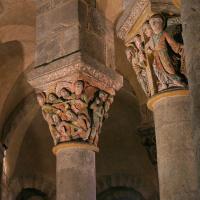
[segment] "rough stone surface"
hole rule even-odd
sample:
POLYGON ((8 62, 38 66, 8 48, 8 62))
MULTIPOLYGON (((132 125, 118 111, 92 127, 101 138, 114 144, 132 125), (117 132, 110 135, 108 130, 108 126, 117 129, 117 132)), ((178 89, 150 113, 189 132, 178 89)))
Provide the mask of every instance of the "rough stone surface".
POLYGON ((57 174, 57 200, 95 200, 96 198, 96 187, 95 164, 95 153, 89 150, 77 149, 64 149, 57 153, 57 170, 56 168, 57 174))
POLYGON ((74 53, 78 51, 85 52, 100 62, 107 66, 112 65, 109 67, 115 68, 115 63, 109 61, 112 59, 108 59, 106 54, 109 49, 111 52, 109 57, 114 57, 114 37, 112 26, 104 16, 88 2, 83 0, 57 1, 53 1, 48 0, 38 3, 36 26, 36 36, 37 40, 36 55, 36 67, 46 63, 49 63, 57 59, 74 53))
MULTIPOLYGON (((186 56, 186 63, 188 74, 190 90, 191 90, 191 104, 192 126, 192 132, 195 144, 195 150, 198 157, 198 164, 199 168, 198 171, 200 172, 200 150, 199 146, 200 142, 200 100, 199 102, 200 96, 200 89, 199 91, 200 83, 200 50, 199 52, 200 44, 200 10, 200 1, 198 0, 192 0, 188 1, 186 0, 182 0, 182 11, 183 33, 184 41, 186 56)), ((199 174, 199 186, 200 184, 200 173, 199 174)))
POLYGON ((191 122, 189 108, 189 96, 184 96, 180 97, 176 96, 174 97, 166 97, 157 102, 154 108, 155 125, 156 131, 157 150, 158 172, 159 176, 160 198, 162 200, 199 200, 198 191, 197 169, 193 145, 191 126, 191 122))

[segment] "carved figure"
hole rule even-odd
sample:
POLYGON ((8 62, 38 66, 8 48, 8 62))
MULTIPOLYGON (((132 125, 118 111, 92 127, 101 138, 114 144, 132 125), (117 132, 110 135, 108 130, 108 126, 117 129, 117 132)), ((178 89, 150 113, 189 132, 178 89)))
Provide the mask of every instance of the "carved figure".
POLYGON ((134 70, 136 74, 138 81, 140 84, 143 90, 147 96, 149 96, 149 92, 147 80, 146 67, 146 60, 144 52, 144 45, 142 42, 141 37, 140 35, 136 35, 133 40, 133 47, 130 47, 126 50, 126 54, 129 61, 131 63, 134 70))
POLYGON ((170 37, 168 33, 164 31, 164 20, 162 16, 158 14, 156 14, 151 17, 149 21, 151 27, 153 31, 153 35, 151 37, 149 41, 146 45, 146 49, 148 53, 153 52, 154 59, 153 63, 153 67, 156 75, 159 81, 159 91, 166 89, 171 86, 185 87, 185 83, 182 81, 181 77, 177 74, 173 65, 173 62, 168 53, 167 45, 168 45, 172 48, 175 53, 181 54, 183 49, 183 46, 175 41, 174 39, 170 37))
POLYGON ((60 93, 61 97, 65 100, 71 100, 72 99, 71 94, 71 93, 68 89, 64 88, 63 87, 60 91, 60 93))
POLYGON ((104 117, 105 119, 108 118, 108 112, 114 100, 114 97, 111 95, 109 95, 106 102, 105 103, 104 109, 105 109, 104 117))
POLYGON ((84 114, 88 115, 87 110, 88 100, 87 96, 84 92, 84 82, 80 80, 74 83, 74 94, 72 94, 72 98, 71 105, 72 110, 76 113, 86 113, 84 114))
POLYGON ((70 139, 69 136, 68 136, 66 131, 64 127, 64 126, 61 125, 62 122, 59 116, 55 114, 53 114, 52 117, 52 122, 54 123, 49 123, 49 125, 50 131, 54 140, 55 145, 56 144, 60 142, 67 141, 71 140, 70 139))
POLYGON ((58 109, 52 106, 51 104, 46 103, 45 104, 46 100, 44 93, 39 93, 38 95, 37 93, 37 98, 38 102, 42 109, 42 113, 45 120, 50 123, 52 124, 52 115, 57 114, 59 114, 61 111, 58 109))
MULTIPOLYGON (((68 141, 79 140, 92 143, 92 144, 97 145, 98 139, 98 135, 102 126, 102 123, 105 118, 110 107, 113 101, 113 97, 105 92, 100 90, 98 91, 98 95, 94 99, 94 93, 88 93, 89 99, 87 96, 85 90, 85 86, 83 81, 78 81, 71 85, 75 87, 69 91, 66 87, 62 88, 59 92, 55 91, 55 94, 52 90, 50 93, 41 93, 37 94, 37 99, 42 109, 42 113, 49 126, 51 134, 53 138, 55 145, 64 142, 68 141)), ((93 87, 96 91, 97 89, 93 87)))
POLYGON ((98 135, 100 132, 101 126, 102 128, 102 123, 104 118, 105 110, 105 103, 108 97, 108 94, 103 91, 99 91, 99 93, 97 97, 95 98, 94 102, 90 105, 90 109, 92 110, 93 115, 93 120, 91 132, 90 139, 89 141, 92 143, 97 144, 98 142, 98 135))
POLYGON ((147 21, 143 24, 142 31, 144 35, 145 38, 146 36, 145 41, 146 44, 153 35, 153 31, 150 24, 149 25, 149 21, 147 21))
POLYGON ((68 117, 68 122, 70 122, 70 128, 71 126, 70 134, 74 140, 75 139, 82 138, 83 140, 87 140, 89 136, 90 132, 90 126, 89 119, 83 114, 76 115, 72 110, 68 110, 66 113, 67 119, 68 117))

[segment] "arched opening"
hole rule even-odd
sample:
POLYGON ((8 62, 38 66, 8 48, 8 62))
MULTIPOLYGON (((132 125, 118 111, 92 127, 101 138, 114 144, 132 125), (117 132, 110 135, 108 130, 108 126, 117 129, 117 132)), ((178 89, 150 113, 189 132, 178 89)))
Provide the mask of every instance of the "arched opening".
POLYGON ((97 196, 97 200, 144 200, 144 199, 140 193, 131 188, 125 187, 111 187, 113 188, 109 188, 109 189, 104 191, 97 196))
POLYGON ((41 191, 37 189, 33 188, 24 188, 26 189, 22 189, 22 190, 17 197, 16 200, 47 200, 47 195, 41 191))

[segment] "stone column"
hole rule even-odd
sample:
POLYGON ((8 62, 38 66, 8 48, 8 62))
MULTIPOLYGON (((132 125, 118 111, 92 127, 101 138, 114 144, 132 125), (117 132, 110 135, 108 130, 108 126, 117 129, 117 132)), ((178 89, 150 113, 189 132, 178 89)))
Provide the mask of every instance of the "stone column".
POLYGON ((113 100, 116 91, 120 89, 123 81, 121 76, 114 71, 114 63, 113 30, 111 24, 95 9, 93 1, 83 0, 65 0, 59 1, 46 0, 37 2, 37 17, 36 28, 37 38, 35 68, 27 73, 27 77, 28 81, 36 91, 38 103, 41 107, 43 116, 47 122, 55 145, 53 151, 57 159, 57 200, 96 200, 95 154, 98 150, 98 144, 99 136, 103 122, 108 116, 108 112, 113 100))
POLYGON ((155 127, 157 147, 157 158, 159 179, 160 197, 161 200, 181 200, 185 199, 190 200, 199 200, 198 192, 199 188, 198 187, 197 167, 195 157, 192 134, 190 113, 189 106, 190 103, 189 98, 189 92, 186 90, 178 90, 176 91, 170 91, 159 94, 151 98, 148 102, 148 106, 154 113, 155 127))
POLYGON ((83 144, 79 146, 73 145, 70 148, 67 144, 65 148, 57 149, 53 149, 56 154, 57 162, 57 199, 62 200, 70 199, 74 199, 85 200, 85 199, 92 200, 96 199, 96 181, 95 158, 95 148, 93 148, 89 145, 83 145, 83 144))
POLYGON ((191 200, 195 200, 200 199, 199 192, 200 184, 198 184, 198 173, 200 175, 200 150, 199 146, 200 140, 200 109, 199 98, 200 94, 199 89, 200 85, 199 66, 200 53, 199 52, 200 28, 199 24, 200 16, 199 12, 200 4, 200 0, 173 0, 168 2, 148 0, 137 0, 134 5, 122 14, 117 24, 117 36, 122 39, 127 47, 126 52, 127 57, 133 69, 142 88, 148 99, 148 106, 154 113, 155 128, 157 148, 157 159, 159 176, 160 196, 160 200, 180 200, 184 199, 191 200), (187 78, 189 78, 189 88, 191 89, 192 103, 192 119, 191 119, 189 95, 187 78), (182 1, 182 23, 179 16, 180 12, 179 7, 182 1), (157 13, 169 13, 165 17, 157 13), (197 166, 196 154, 198 154, 199 165, 197 166), (183 25, 183 39, 181 25, 183 25), (170 51, 167 46, 172 46, 170 51))
POLYGON ((200 46, 200 11, 199 13, 200 7, 200 1, 198 0, 192 0, 188 1, 186 0, 182 0, 181 11, 181 15, 183 27, 183 34, 185 51, 186 61, 186 66, 188 74, 189 84, 191 92, 191 104, 192 126, 192 130, 195 146, 195 150, 197 154, 198 164, 199 170, 198 168, 199 176, 199 186, 200 184, 200 101, 199 103, 200 95, 200 89, 199 91, 200 83, 200 50, 199 52, 200 46))

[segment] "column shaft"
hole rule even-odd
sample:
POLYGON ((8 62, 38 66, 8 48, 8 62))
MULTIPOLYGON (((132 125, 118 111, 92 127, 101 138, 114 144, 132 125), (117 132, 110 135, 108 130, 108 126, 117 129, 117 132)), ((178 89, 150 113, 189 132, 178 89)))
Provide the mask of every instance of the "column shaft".
POLYGON ((199 146, 200 142, 200 100, 199 102, 200 96, 200 89, 199 91, 200 85, 200 50, 199 52, 200 46, 200 11, 199 13, 200 5, 200 1, 198 0, 182 0, 181 17, 182 17, 183 29, 184 46, 186 58, 186 65, 188 73, 189 84, 191 93, 191 104, 192 126, 192 131, 195 144, 195 150, 197 153, 199 177, 199 185, 200 183, 200 150, 199 146))
POLYGON ((57 200, 95 200, 96 198, 96 187, 95 164, 95 152, 89 150, 81 149, 77 149, 65 148, 67 149, 63 149, 56 154, 57 160, 57 200))
POLYGON ((157 150, 157 157, 159 178, 160 196, 160 200, 199 200, 198 194, 197 165, 196 164, 193 141, 192 136, 190 115, 189 108, 189 96, 166 96, 158 100, 154 105, 154 113, 156 134, 157 150))

